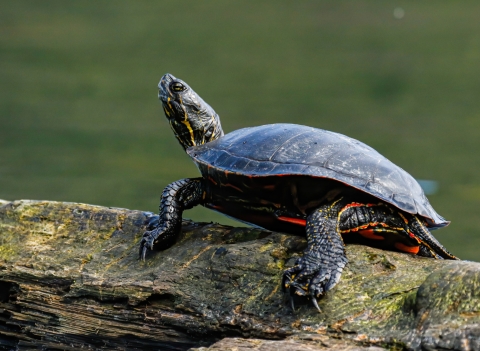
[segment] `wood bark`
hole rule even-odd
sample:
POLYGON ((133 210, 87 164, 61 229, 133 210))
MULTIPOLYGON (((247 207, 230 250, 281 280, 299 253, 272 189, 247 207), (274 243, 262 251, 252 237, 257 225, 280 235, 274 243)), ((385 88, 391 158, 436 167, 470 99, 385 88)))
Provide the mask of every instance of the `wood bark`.
POLYGON ((480 264, 472 262, 434 260, 357 245, 347 245, 348 264, 338 286, 319 300, 321 314, 305 300, 297 300, 295 312, 285 303, 280 283, 283 270, 291 265, 305 247, 305 238, 253 229, 184 221, 181 235, 173 247, 149 253, 146 262, 138 261, 138 246, 147 216, 145 212, 80 204, 45 201, 0 201, 0 349, 9 350, 47 349, 76 350, 80 348, 98 350, 224 350, 232 349, 279 350, 343 350, 413 349, 480 350, 480 264))

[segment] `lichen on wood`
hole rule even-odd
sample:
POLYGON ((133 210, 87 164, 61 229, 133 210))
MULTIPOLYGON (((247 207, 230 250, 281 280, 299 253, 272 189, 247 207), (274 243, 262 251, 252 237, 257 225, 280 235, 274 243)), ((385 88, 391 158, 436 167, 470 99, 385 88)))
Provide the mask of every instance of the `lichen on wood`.
POLYGON ((185 350, 191 347, 217 349, 222 345, 237 345, 237 349, 256 342, 259 350, 287 350, 289 346, 314 350, 335 349, 339 344, 348 349, 386 348, 391 349, 414 349, 480 350, 480 264, 472 262, 434 260, 357 245, 347 245, 348 264, 337 287, 319 300, 321 314, 305 300, 297 300, 295 313, 285 303, 280 283, 283 270, 292 264, 305 247, 305 238, 250 228, 236 228, 219 225, 184 221, 181 235, 171 248, 150 253, 145 262, 138 260, 138 245, 149 213, 81 204, 44 201, 2 201, 0 205, 0 349, 27 349, 32 345, 68 349, 88 348, 99 349, 185 350))

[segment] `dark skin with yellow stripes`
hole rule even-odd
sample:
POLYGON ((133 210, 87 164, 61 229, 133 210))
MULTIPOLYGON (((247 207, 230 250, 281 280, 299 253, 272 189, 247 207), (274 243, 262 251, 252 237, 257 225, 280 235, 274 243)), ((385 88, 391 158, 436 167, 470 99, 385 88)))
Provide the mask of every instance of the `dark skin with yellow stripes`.
POLYGON ((456 259, 430 233, 429 228, 443 227, 449 223, 434 211, 416 181, 407 173, 361 142, 335 133, 309 127, 287 124, 269 125, 243 129, 224 135, 218 115, 186 83, 167 73, 159 82, 159 96, 167 119, 178 141, 196 164, 203 176, 196 178, 182 179, 167 186, 162 193, 159 215, 152 218, 140 244, 140 257, 145 260, 147 251, 154 248, 165 249, 174 244, 180 231, 183 211, 198 205, 204 206, 240 220, 271 230, 306 236, 308 245, 302 256, 283 274, 282 287, 289 296, 305 296, 319 309, 317 299, 333 288, 340 280, 342 272, 347 263, 344 242, 354 242, 436 259, 456 259))

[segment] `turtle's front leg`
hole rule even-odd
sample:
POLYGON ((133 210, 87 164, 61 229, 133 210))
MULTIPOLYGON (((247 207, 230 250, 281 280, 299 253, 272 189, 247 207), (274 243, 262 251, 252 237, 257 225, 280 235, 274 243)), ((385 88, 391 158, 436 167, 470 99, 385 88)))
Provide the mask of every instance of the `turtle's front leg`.
POLYGON ((332 204, 324 205, 313 211, 307 218, 306 230, 307 240, 307 248, 304 252, 304 255, 296 261, 295 266, 289 269, 284 272, 282 284, 284 291, 290 290, 290 295, 296 294, 302 296, 309 295, 316 308, 319 309, 316 298, 323 294, 335 286, 339 282, 341 274, 347 262, 343 241, 338 229, 338 214, 341 208, 340 199, 332 204))
POLYGON ((140 244, 140 255, 141 259, 145 260, 145 256, 148 248, 153 249, 154 245, 161 244, 163 248, 167 248, 173 244, 174 240, 180 232, 182 219, 182 214, 184 210, 189 209, 202 203, 204 198, 205 186, 203 178, 186 178, 169 184, 164 190, 162 194, 157 227, 150 231, 145 232, 140 244))

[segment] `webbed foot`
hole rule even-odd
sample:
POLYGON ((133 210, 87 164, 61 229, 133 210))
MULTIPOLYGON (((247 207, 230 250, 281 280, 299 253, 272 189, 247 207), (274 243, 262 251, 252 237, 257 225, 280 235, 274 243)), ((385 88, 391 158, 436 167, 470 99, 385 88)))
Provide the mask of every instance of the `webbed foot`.
POLYGON ((145 261, 146 254, 148 249, 153 250, 153 245, 154 247, 155 239, 159 236, 154 234, 155 230, 151 231, 146 231, 143 235, 142 239, 140 243, 139 254, 141 261, 145 261))
POLYGON ((143 212, 146 217, 143 223, 147 230, 143 235, 140 245, 139 251, 139 255, 141 260, 145 261, 146 254, 148 249, 153 249, 153 244, 154 246, 155 238, 159 236, 152 233, 158 226, 159 228, 160 221, 159 216, 151 212, 143 212))
POLYGON ((153 250, 154 246, 160 246, 161 249, 165 249, 171 246, 175 241, 175 239, 179 233, 182 223, 182 214, 183 210, 188 209, 202 202, 204 191, 204 182, 202 178, 194 178, 190 179, 183 179, 169 184, 164 190, 162 194, 160 206, 160 211, 158 216, 146 211, 145 214, 146 218, 144 224, 147 230, 144 234, 140 244, 139 253, 140 259, 145 260, 148 249, 153 250))
POLYGON ((178 232, 176 228, 173 231, 171 227, 164 226, 166 225, 162 225, 150 231, 144 232, 142 239, 140 243, 139 254, 141 260, 145 261, 146 254, 149 249, 153 250, 155 246, 160 246, 160 250, 166 249, 174 243, 176 235, 172 234, 178 232))
POLYGON ((320 311, 318 304, 316 299, 320 297, 335 286, 339 282, 342 271, 348 261, 342 253, 336 257, 327 256, 323 259, 312 253, 307 253, 297 260, 294 267, 285 270, 283 275, 282 286, 284 291, 290 293, 290 296, 304 296, 308 297, 316 308, 320 311))

